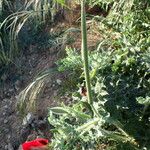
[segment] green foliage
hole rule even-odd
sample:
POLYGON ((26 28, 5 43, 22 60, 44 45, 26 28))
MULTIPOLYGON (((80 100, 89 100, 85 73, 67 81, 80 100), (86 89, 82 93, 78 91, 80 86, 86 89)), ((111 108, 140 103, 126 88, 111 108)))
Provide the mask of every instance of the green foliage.
MULTIPOLYGON (((85 57, 89 57, 89 64, 87 64, 85 69, 82 62, 83 58, 77 53, 75 49, 66 48, 67 57, 57 63, 60 71, 68 71, 69 80, 75 77, 80 80, 80 84, 84 85, 87 80, 85 76, 88 70, 91 82, 91 90, 89 90, 92 94, 92 102, 88 100, 86 96, 81 96, 79 92, 75 88, 75 92, 72 95, 74 102, 71 106, 65 106, 50 108, 48 120, 53 127, 53 137, 51 145, 50 145, 52 149, 63 150, 99 149, 99 144, 102 143, 106 145, 107 149, 132 150, 150 149, 150 108, 149 101, 150 94, 149 90, 150 84, 150 50, 149 13, 150 5, 149 1, 129 0, 95 1, 86 1, 92 5, 102 5, 106 7, 106 10, 111 4, 111 9, 107 18, 99 17, 99 30, 102 34, 103 39, 95 51, 91 52, 85 57)), ((49 74, 45 73, 32 82, 20 95, 20 103, 18 106, 24 113, 32 110, 31 105, 35 105, 35 101, 41 90, 43 90, 45 81, 49 74)), ((41 15, 41 13, 34 11, 40 9, 43 4, 39 2, 40 5, 33 4, 34 8, 32 17, 41 15)), ((18 24, 17 19, 12 29, 16 31, 18 25, 22 26, 24 24, 18 24)), ((44 18, 42 12, 42 16, 38 21, 44 18)), ((84 31, 86 31, 85 23, 84 25, 84 31)), ((13 16, 16 20, 16 16, 13 16)), ((44 12, 43 9, 40 11, 44 12)))
MULTIPOLYGON (((25 48, 23 46, 31 44, 32 43, 24 43, 27 42, 33 42, 31 41, 33 40, 29 39, 31 35, 27 33, 29 29, 27 28, 30 28, 30 34, 33 30, 35 32, 37 26, 39 26, 42 24, 46 24, 48 21, 49 23, 54 21, 54 17, 57 12, 60 8, 60 4, 62 6, 66 5, 64 0, 53 0, 55 1, 47 0, 31 0, 22 2, 22 1, 1 0, 0 3, 0 69, 1 67, 0 74, 0 79, 1 77, 1 72, 4 73, 4 70, 8 68, 11 64, 15 64, 15 59, 20 53, 21 49, 25 48), (25 32, 23 31, 26 30, 25 32)), ((51 45, 56 41, 54 41, 50 39, 54 37, 49 37, 49 41, 45 40, 50 43, 48 44, 51 45)), ((44 37, 41 38, 44 39, 44 37)), ((37 37, 38 39, 38 34, 37 37)))
POLYGON ((49 120, 50 124, 54 126, 56 128, 52 130, 54 134, 54 139, 52 140, 52 144, 50 145, 52 149, 62 150, 65 149, 72 149, 76 150, 85 149, 96 149, 97 145, 100 141, 97 140, 100 138, 107 140, 106 136, 107 137, 114 138, 120 141, 123 140, 129 141, 133 139, 132 138, 123 136, 117 132, 107 131, 101 128, 100 126, 106 121, 108 117, 105 113, 102 118, 95 118, 97 117, 91 118, 93 117, 88 114, 88 110, 83 112, 83 109, 85 109, 85 105, 82 104, 84 103, 79 102, 71 108, 69 107, 63 106, 63 109, 62 107, 58 107, 50 109, 50 112, 48 120, 49 120))
POLYGON ((59 66, 58 70, 59 68, 59 71, 69 71, 70 69, 74 71, 81 70, 82 65, 82 61, 80 56, 79 55, 76 51, 77 50, 73 49, 67 47, 65 50, 66 50, 66 53, 68 57, 65 57, 67 58, 61 60, 57 62, 58 67, 59 66))
MULTIPOLYGON (((141 63, 143 59, 143 53, 139 54, 134 53, 129 51, 121 51, 117 50, 116 52, 100 52, 102 53, 92 52, 90 55, 90 63, 92 83, 92 89, 94 97, 94 106, 99 113, 101 117, 106 117, 105 119, 100 121, 100 125, 98 125, 98 128, 107 126, 108 130, 112 130, 110 124, 113 124, 115 130, 119 130, 125 132, 133 137, 142 145, 142 143, 147 143, 149 135, 144 135, 149 127, 149 123, 148 118, 149 114, 147 108, 147 112, 145 113, 145 118, 141 119, 143 115, 144 106, 140 105, 145 103, 149 105, 149 99, 145 100, 146 99, 140 97, 148 94, 149 90, 150 82, 147 80, 148 76, 145 76, 150 68, 147 67, 147 63, 141 63), (139 105, 136 100, 136 99, 138 99, 139 105), (148 112, 148 114, 146 118, 146 116, 148 112)), ((72 97, 76 100, 85 101, 85 98, 83 98, 79 97, 72 97)), ((69 65, 75 70, 75 67, 73 63, 69 65)), ((92 114, 90 110, 87 110, 88 113, 92 114)), ((86 113, 83 108, 82 113, 86 113)), ((78 95, 76 92, 72 95, 78 95)), ((62 61, 68 60, 67 58, 62 61)), ((98 135, 92 135, 95 137, 98 135)), ((69 54, 68 58, 71 56, 69 54)), ((62 117, 60 117, 57 121, 62 117)))
MULTIPOLYGON (((97 149, 98 142, 102 139, 108 140, 109 142, 113 141, 113 149, 124 150, 129 149, 133 150, 148 149, 150 148, 149 141, 150 143, 150 123, 149 119, 150 115, 150 109, 149 100, 150 94, 149 90, 150 84, 150 76, 149 47, 149 22, 150 20, 148 16, 149 8, 149 1, 142 2, 132 1, 124 1, 116 3, 116 7, 112 9, 112 18, 109 16, 100 23, 100 29, 101 31, 103 26, 106 30, 104 33, 105 39, 101 41, 96 51, 89 53, 89 65, 90 77, 92 85, 93 105, 89 105, 86 97, 80 97, 78 91, 73 92, 73 97, 75 104, 72 104, 72 108, 68 106, 63 106, 56 109, 50 109, 49 121, 54 127, 54 137, 51 145, 52 149, 56 149, 60 150, 67 149, 73 149, 77 150, 84 149, 97 149), (91 118, 80 119, 78 115, 73 112, 77 111, 81 114, 87 115, 91 118), (116 34, 116 33, 120 36, 112 38, 110 34, 116 34), (71 109, 73 109, 71 114, 67 112, 71 109), (117 19, 115 16, 115 11, 117 11, 117 19), (106 32, 111 29, 112 33, 106 32), (128 4, 131 6, 125 9, 128 4), (145 11, 142 10, 145 5, 145 11), (143 24, 139 23, 140 19, 143 24), (118 13, 122 13, 119 16, 118 13)), ((78 75, 77 70, 82 69, 82 61, 78 61, 77 65, 74 60, 82 60, 80 55, 70 49, 70 52, 67 57, 60 61, 60 70, 67 69, 71 71, 79 77, 82 77, 82 82, 85 82, 82 72, 78 75)), ((108 150, 111 146, 107 146, 108 150)))
POLYGON ((17 98, 18 102, 17 100, 17 105, 16 105, 19 112, 20 110, 20 112, 23 117, 29 112, 34 112, 36 109, 36 107, 35 107, 37 103, 37 101, 41 95, 44 89, 46 84, 50 81, 54 74, 57 74, 58 72, 56 68, 52 68, 48 70, 39 74, 25 89, 21 91, 17 98))
POLYGON ((150 105, 150 97, 148 96, 145 97, 147 98, 139 97, 137 99, 138 103, 141 104, 146 105, 150 105))
POLYGON ((116 0, 87 0, 86 2, 91 6, 93 6, 98 5, 107 10, 108 10, 109 6, 110 5, 116 0))

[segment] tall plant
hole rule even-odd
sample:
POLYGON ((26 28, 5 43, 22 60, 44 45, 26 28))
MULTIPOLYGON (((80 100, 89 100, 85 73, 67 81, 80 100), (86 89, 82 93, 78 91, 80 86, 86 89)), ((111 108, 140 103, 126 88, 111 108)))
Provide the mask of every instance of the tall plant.
MULTIPOLYGON (((148 129, 149 121, 149 96, 147 91, 149 90, 149 75, 148 64, 144 62, 141 51, 138 51, 141 42, 136 46, 132 43, 133 39, 126 36, 128 30, 126 28, 126 33, 120 33, 124 34, 118 38, 111 39, 113 42, 107 43, 111 51, 107 51, 107 46, 102 44, 98 47, 105 50, 102 54, 98 49, 95 53, 90 54, 90 64, 88 61, 87 41, 86 26, 86 18, 84 8, 84 3, 87 1, 81 1, 82 7, 81 13, 82 25, 82 62, 80 56, 70 52, 67 60, 67 58, 62 61, 70 70, 72 69, 76 69, 75 67, 84 67, 84 76, 86 83, 87 93, 87 97, 76 96, 76 103, 71 105, 71 107, 63 105, 62 107, 58 107, 50 108, 49 119, 50 124, 54 126, 52 143, 51 144, 52 149, 62 150, 79 149, 98 149, 97 145, 104 139, 104 142, 107 146, 106 141, 110 141, 110 145, 116 145, 114 149, 125 150, 125 149, 132 150, 137 150, 145 148, 149 149, 148 145, 149 137, 149 133, 144 132, 147 127, 148 129), (94 69, 94 75, 91 82, 89 75, 94 69), (142 103, 145 107, 143 113, 144 114, 141 118, 142 103), (74 62, 72 63, 73 60, 78 60, 79 65, 74 62), (69 68, 69 62, 73 67, 69 68), (91 84, 92 82, 92 93, 91 90, 91 84), (89 70, 89 65, 91 70, 89 70), (145 98, 147 92, 147 97, 145 98), (136 103, 140 103, 140 105, 136 103)), ((31 84, 25 92, 28 92, 32 86, 31 84)), ((122 3, 115 3, 117 5, 121 7, 122 3)), ((125 19, 132 21, 133 17, 125 19)), ((143 41, 144 45, 140 47, 142 50, 145 45, 143 41)), ((146 56, 146 60, 145 61, 149 62, 146 56)), ((127 1, 120 1, 125 3, 127 1)), ((121 26, 124 27, 122 22, 121 26)), ((75 94, 79 94, 76 91, 75 94)))
POLYGON ((55 107, 50 109, 49 120, 50 124, 51 124, 55 127, 54 138, 54 139, 51 146, 55 149, 61 150, 62 149, 77 149, 77 145, 81 145, 79 149, 87 147, 90 149, 91 147, 96 145, 97 140, 101 137, 110 138, 121 141, 126 141, 135 146, 137 144, 136 143, 133 138, 126 133, 122 128, 121 124, 112 118, 109 118, 109 114, 105 112, 104 114, 103 105, 101 109, 100 107, 98 103, 93 103, 91 87, 90 81, 88 55, 87 43, 86 22, 85 5, 85 1, 83 0, 81 2, 81 15, 82 43, 82 59, 85 79, 87 91, 87 97, 88 103, 84 101, 82 101, 76 104, 71 108, 66 106, 60 107, 55 107), (106 123, 108 123, 113 125, 119 131, 112 131, 106 130, 101 126, 105 124, 106 123), (84 107, 87 111, 83 111, 84 107), (90 143, 90 139, 94 140, 90 143), (91 145, 94 141, 95 145, 91 145), (72 120, 76 120, 73 123, 72 120), (86 138, 85 142, 84 138, 86 138), (91 139, 94 138, 95 136, 95 139, 91 139), (102 114, 99 113, 102 112, 102 114))
POLYGON ((81 5, 81 21, 82 37, 82 56, 84 67, 84 72, 86 84, 87 92, 88 103, 91 104, 92 104, 92 95, 90 82, 89 67, 88 56, 87 41, 87 35, 86 31, 87 33, 86 24, 86 20, 85 5, 85 0, 82 0, 81 5))
POLYGON ((87 96, 87 100, 91 109, 96 116, 99 117, 99 114, 95 108, 93 104, 92 94, 90 77, 90 73, 89 68, 90 70, 88 56, 89 56, 88 52, 87 41, 87 34, 86 19, 85 4, 85 0, 82 0, 81 3, 81 23, 82 37, 82 41, 81 52, 82 56, 81 56, 82 58, 84 71, 84 75, 86 84, 87 96))

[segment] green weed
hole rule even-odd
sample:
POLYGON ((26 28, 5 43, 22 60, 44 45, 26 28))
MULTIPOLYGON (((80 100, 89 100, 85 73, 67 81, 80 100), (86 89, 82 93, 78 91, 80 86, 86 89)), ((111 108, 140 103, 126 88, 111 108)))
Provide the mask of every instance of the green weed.
MULTIPOLYGON (((69 77, 73 79, 74 77, 79 78, 81 84, 86 90, 83 97, 75 88, 75 92, 71 94, 74 102, 71 106, 67 106, 63 105, 58 107, 50 108, 48 120, 54 128, 51 132, 53 133, 53 138, 50 145, 51 149, 62 150, 83 150, 98 149, 100 141, 104 141, 105 149, 134 150, 149 149, 150 147, 149 143, 150 139, 150 121, 149 123, 150 111, 149 100, 150 94, 149 90, 150 84, 150 77, 149 46, 149 12, 150 6, 149 1, 137 1, 133 0, 127 1, 114 1, 107 1, 113 4, 107 18, 99 18, 99 29, 104 38, 99 44, 96 50, 88 53, 87 49, 86 32, 84 5, 84 1, 82 1, 82 31, 83 34, 82 57, 73 49, 67 48, 66 51, 68 56, 58 62, 59 70, 63 71, 68 70, 69 77)), ((27 100, 34 102, 37 95, 44 88, 39 85, 44 84, 44 79, 48 74, 43 75, 32 83, 21 93, 22 101, 25 105, 27 100), (41 87, 41 90, 36 88, 41 87)), ((100 3, 103 1, 96 1, 95 2, 100 3)))
MULTIPOLYGON (((65 149, 96 149, 97 142, 101 139, 109 140, 109 142, 114 141, 113 149, 119 149, 123 150, 128 149, 138 149, 149 148, 149 119, 149 86, 150 88, 149 63, 147 57, 149 46, 147 42, 148 35, 144 34, 141 34, 141 38, 138 38, 141 28, 134 28, 139 25, 131 19, 135 18, 129 14, 127 19, 125 21, 129 22, 132 21, 132 24, 130 30, 126 24, 120 24, 117 19, 117 24, 113 24, 111 25, 113 29, 119 31, 120 35, 118 38, 110 38, 111 42, 107 42, 109 48, 109 52, 104 41, 102 41, 98 47, 97 51, 89 53, 89 63, 88 67, 91 83, 92 101, 85 97, 80 97, 77 91, 73 94, 73 98, 75 101, 71 108, 66 106, 61 107, 57 107, 50 109, 49 122, 56 128, 53 130, 54 138, 51 145, 53 149, 65 149)), ((82 57, 76 53, 73 54, 74 50, 70 50, 67 57, 60 61, 61 63, 60 69, 71 69, 76 75, 78 70, 84 68, 82 62, 82 57), (79 60, 77 64, 75 60, 79 60)), ((104 23, 107 29, 111 27, 105 22, 110 21, 108 16, 104 23)), ((77 76, 80 77, 84 77, 85 71, 77 76)), ((83 78, 83 83, 87 82, 87 78, 83 78)), ((126 1, 123 1, 118 8, 122 5, 126 1)), ((129 10, 129 11, 133 11, 133 7, 129 10)), ((137 12, 132 13, 136 16, 137 12)), ((125 19, 123 14, 121 17, 125 19)), ((107 145, 107 149, 111 148, 107 145)), ((147 33, 149 30, 147 27, 147 33)), ((86 30, 85 25, 84 28, 86 30)))

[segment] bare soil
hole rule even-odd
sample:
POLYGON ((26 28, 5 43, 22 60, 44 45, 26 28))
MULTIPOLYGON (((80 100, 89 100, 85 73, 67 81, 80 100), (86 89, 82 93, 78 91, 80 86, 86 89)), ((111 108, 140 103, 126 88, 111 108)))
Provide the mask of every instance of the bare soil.
MULTIPOLYGON (((54 74, 52 78, 51 82, 49 82, 45 88, 44 92, 39 101, 37 101, 37 107, 35 112, 30 114, 32 114, 32 116, 29 122, 27 122, 24 126, 23 123, 23 119, 20 114, 16 107, 17 99, 19 94, 35 77, 38 73, 46 70, 47 69, 56 67, 55 62, 60 58, 59 53, 62 49, 62 47, 56 48, 49 49, 43 52, 36 52, 28 53, 26 57, 25 59, 24 57, 24 62, 21 62, 24 68, 22 72, 23 73, 19 73, 19 77, 15 82, 11 80, 8 78, 0 90, 0 113, 0 149, 3 150, 17 150, 19 146, 22 142, 36 138, 37 136, 41 136, 50 139, 51 135, 49 131, 49 125, 47 121, 48 106, 49 107, 51 107, 57 104, 56 98, 58 94, 58 90, 60 85, 57 84, 57 79, 62 80, 63 76, 62 74, 54 74)), ((18 73, 16 68, 15 72, 18 73)), ((29 47, 32 48, 32 46, 29 47)), ((28 50, 31 51, 33 50, 28 50)))

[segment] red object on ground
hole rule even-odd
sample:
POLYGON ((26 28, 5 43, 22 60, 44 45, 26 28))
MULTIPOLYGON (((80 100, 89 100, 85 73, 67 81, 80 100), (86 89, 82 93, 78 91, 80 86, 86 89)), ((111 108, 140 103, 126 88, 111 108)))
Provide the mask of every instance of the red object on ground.
POLYGON ((31 148, 36 147, 34 148, 39 148, 47 145, 48 144, 48 140, 46 139, 41 138, 37 138, 36 140, 26 142, 22 144, 22 146, 23 150, 31 150, 31 148))

